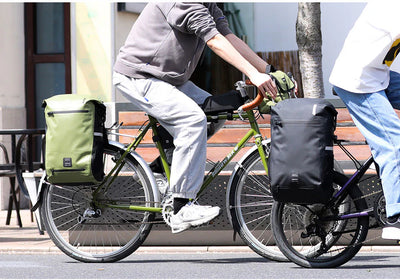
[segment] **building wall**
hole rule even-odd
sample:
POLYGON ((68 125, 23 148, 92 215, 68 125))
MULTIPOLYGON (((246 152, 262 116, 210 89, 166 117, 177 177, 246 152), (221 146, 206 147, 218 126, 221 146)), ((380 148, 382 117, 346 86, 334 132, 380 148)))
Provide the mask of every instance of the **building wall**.
POLYGON ((114 41, 114 3, 104 2, 77 2, 71 4, 71 35, 72 85, 73 93, 90 95, 101 99, 107 104, 107 126, 109 126, 115 121, 114 104, 114 90, 112 84, 112 72, 114 41))
POLYGON ((24 71, 25 71, 24 50, 24 22, 20 20, 24 17, 24 7, 22 3, 0 3, 0 23, 2 27, 0 30, 0 35, 2 39, 0 41, 0 59, 1 63, 0 70, 0 106, 3 108, 18 108, 25 107, 25 102, 24 98, 25 94, 24 71))
MULTIPOLYGON (((110 123, 114 121, 113 103, 114 99, 113 88, 111 81, 114 43, 113 32, 114 23, 113 18, 115 4, 107 2, 93 3, 87 2, 71 3, 71 18, 72 80, 74 93, 88 94, 102 98, 107 103, 109 115, 108 119, 110 123)), ((25 68, 24 13, 24 3, 0 3, 0 25, 8 28, 0 28, 0 38, 7 38, 0 41, 0 129, 11 128, 26 128, 25 89, 25 68)), ((9 190, 8 178, 0 178, 0 209, 4 209, 8 206, 9 190)), ((0 137, 0 141, 9 145, 11 141, 5 137, 0 137)))
POLYGON ((73 35, 73 41, 72 43, 74 67, 73 71, 75 76, 71 78, 74 82, 74 92, 81 94, 87 94, 99 97, 106 101, 112 101, 111 69, 112 57, 112 16, 111 12, 112 4, 105 2, 98 2, 94 3, 88 2, 79 2, 71 6, 73 17, 72 23, 73 35))
MULTIPOLYGON (((133 24, 136 20, 140 14, 128 12, 118 12, 116 4, 114 7, 115 16, 114 37, 114 57, 116 57, 120 48, 122 47, 126 39, 133 24)), ((115 94, 115 102, 128 102, 116 89, 115 94)))
MULTIPOLYGON (((24 7, 23 3, 0 3, 0 31, 0 115, 0 129, 15 128, 26 128, 25 90, 25 85, 24 36, 24 23, 22 19, 24 18, 24 7)), ((1 178, 0 183, 0 209, 6 208, 8 204, 9 192, 9 185, 8 178, 1 178)), ((8 149, 11 150, 9 137, 0 137, 0 141, 8 146, 8 149)), ((3 157, 0 155, 0 160, 3 161, 3 157)))

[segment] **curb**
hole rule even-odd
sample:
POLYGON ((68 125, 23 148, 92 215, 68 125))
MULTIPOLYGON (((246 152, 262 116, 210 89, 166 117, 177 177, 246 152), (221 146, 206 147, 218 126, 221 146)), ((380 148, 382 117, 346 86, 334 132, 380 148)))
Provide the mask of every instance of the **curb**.
MULTIPOLYGON (((246 246, 142 246, 136 250, 133 254, 185 254, 208 253, 256 253, 246 246)), ((0 255, 11 254, 16 254, 20 255, 27 254, 64 254, 57 247, 53 245, 54 246, 32 247, 17 246, 0 248, 0 255)), ((358 253, 395 253, 400 254, 400 246, 363 246, 358 253)))
MULTIPOLYGON (((134 254, 184 254, 207 253, 254 253, 249 247, 243 246, 180 246, 142 246, 135 251, 134 254)), ((31 247, 21 246, 4 246, 2 249, 0 245, 0 255, 11 254, 17 254, 21 255, 26 254, 63 254, 63 252, 54 246, 31 247)))

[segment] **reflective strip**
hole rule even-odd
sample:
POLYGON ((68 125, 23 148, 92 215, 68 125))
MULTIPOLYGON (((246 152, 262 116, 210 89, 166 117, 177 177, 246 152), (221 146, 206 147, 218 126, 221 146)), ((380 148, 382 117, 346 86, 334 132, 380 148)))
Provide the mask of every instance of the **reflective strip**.
POLYGON ((314 117, 317 113, 317 108, 318 104, 314 104, 313 107, 312 111, 312 115, 314 115, 314 117))

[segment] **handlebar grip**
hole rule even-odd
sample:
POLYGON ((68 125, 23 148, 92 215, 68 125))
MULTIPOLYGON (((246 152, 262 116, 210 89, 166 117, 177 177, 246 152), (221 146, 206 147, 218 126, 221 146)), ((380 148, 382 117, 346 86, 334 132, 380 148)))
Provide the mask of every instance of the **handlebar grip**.
MULTIPOLYGON (((243 111, 247 111, 251 110, 259 105, 260 105, 264 98, 261 92, 258 89, 258 93, 255 99, 252 101, 248 103, 247 103, 242 106, 241 107, 243 111)), ((245 83, 248 85, 253 85, 250 80, 246 80, 245 83)))

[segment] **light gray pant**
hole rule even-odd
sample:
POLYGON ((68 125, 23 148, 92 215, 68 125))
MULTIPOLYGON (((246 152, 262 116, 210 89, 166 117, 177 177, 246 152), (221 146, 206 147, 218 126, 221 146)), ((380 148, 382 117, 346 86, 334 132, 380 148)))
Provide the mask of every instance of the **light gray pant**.
POLYGON ((172 159, 170 185, 174 197, 188 198, 191 199, 195 198, 200 188, 204 178, 206 158, 207 126, 206 116, 198 104, 202 104, 210 94, 195 85, 189 81, 178 87, 154 78, 146 79, 136 79, 114 72, 113 83, 123 94, 128 100, 150 115, 158 119, 161 125, 173 136, 175 148, 172 159))

